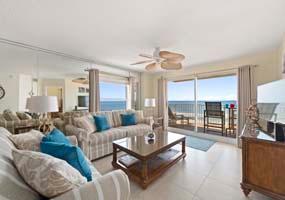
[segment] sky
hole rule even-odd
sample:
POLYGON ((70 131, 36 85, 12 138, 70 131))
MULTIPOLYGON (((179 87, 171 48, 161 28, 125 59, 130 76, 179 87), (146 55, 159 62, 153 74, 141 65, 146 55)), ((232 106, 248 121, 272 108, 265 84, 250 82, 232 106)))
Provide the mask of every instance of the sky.
MULTIPOLYGON (((206 100, 210 101, 233 100, 237 100, 237 80, 236 76, 226 76, 228 77, 223 77, 198 80, 198 100, 204 101, 206 100)), ((168 99, 171 101, 179 101, 194 100, 194 81, 185 81, 183 82, 168 82, 168 99)), ((100 97, 102 101, 111 100, 126 100, 126 85, 122 84, 113 83, 107 82, 100 82, 100 97)))
MULTIPOLYGON (((197 89, 198 94, 197 95, 198 100, 205 101, 205 100, 209 101, 236 100, 237 98, 237 76, 226 76, 228 77, 223 77, 198 80, 197 89)), ((194 100, 194 81, 186 81, 182 82, 168 82, 168 101, 179 101, 194 100)))
POLYGON ((111 100, 125 100, 126 98, 126 86, 125 84, 121 84, 106 82, 100 82, 100 98, 102 101, 111 100))

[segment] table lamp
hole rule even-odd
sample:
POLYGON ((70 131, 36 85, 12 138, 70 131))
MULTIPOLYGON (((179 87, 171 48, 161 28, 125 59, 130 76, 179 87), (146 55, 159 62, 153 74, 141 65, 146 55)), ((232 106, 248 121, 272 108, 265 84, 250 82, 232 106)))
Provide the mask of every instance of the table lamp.
POLYGON ((152 117, 154 115, 154 111, 153 110, 156 105, 155 100, 155 98, 146 98, 145 100, 144 107, 149 108, 151 111, 152 117))
POLYGON ((56 96, 33 96, 27 99, 27 106, 26 104, 28 111, 34 113, 38 113, 42 114, 41 119, 41 123, 39 129, 43 132, 45 133, 50 131, 51 129, 51 123, 48 117, 47 113, 52 112, 58 112, 58 101, 56 96))

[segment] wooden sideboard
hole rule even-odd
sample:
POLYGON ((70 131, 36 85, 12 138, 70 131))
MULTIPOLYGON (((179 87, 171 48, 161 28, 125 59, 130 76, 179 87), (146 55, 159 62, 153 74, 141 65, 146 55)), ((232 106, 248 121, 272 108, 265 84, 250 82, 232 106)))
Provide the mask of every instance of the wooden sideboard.
POLYGON ((263 194, 273 198, 281 200, 285 200, 285 142, 278 142, 272 137, 258 130, 256 136, 250 136, 244 131, 241 137, 242 141, 242 178, 241 187, 245 195, 248 196, 252 190, 263 194))

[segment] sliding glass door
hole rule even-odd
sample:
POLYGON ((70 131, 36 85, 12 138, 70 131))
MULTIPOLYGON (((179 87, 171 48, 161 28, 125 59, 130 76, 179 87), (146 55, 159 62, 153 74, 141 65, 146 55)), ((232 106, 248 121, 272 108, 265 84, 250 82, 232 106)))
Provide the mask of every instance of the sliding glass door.
POLYGON ((236 75, 229 75, 229 76, 198 78, 194 78, 193 80, 181 81, 169 81, 168 86, 169 121, 169 126, 171 127, 194 131, 224 136, 236 137, 235 131, 236 133, 237 103, 237 79, 236 75), (213 106, 218 105, 217 112, 214 113, 207 110, 213 108, 213 106), (220 113, 216 117, 215 113, 220 113), (208 108, 205 107, 207 103, 208 108))
POLYGON ((168 101, 169 109, 168 107, 169 121, 169 126, 171 127, 184 129, 189 130, 195 130, 195 99, 194 88, 195 84, 194 80, 190 80, 186 81, 169 81, 168 84, 168 101))

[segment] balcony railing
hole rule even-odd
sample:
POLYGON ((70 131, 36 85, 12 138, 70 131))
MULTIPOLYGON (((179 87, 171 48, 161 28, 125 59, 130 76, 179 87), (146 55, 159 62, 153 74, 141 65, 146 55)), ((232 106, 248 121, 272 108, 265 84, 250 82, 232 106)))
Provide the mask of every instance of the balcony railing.
MULTIPOLYGON (((184 120, 178 118, 177 120, 170 120, 169 126, 172 127, 195 131, 195 103, 193 102, 176 102, 178 101, 173 102, 169 101, 169 107, 174 114, 177 115, 184 116, 184 120)), ((225 115, 223 135, 221 129, 212 128, 207 131, 206 132, 206 133, 225 136, 236 137, 237 112, 236 106, 237 108, 236 102, 233 101, 229 102, 224 101, 226 102, 222 102, 222 105, 225 115), (226 104, 231 104, 231 103, 235 104, 235 109, 232 109, 226 108, 226 104)), ((197 126, 198 132, 204 132, 204 118, 205 102, 198 102, 197 107, 197 126)), ((209 122, 215 124, 220 124, 221 120, 219 119, 211 118, 209 122)), ((169 118, 171 118, 170 115, 169 118)))

